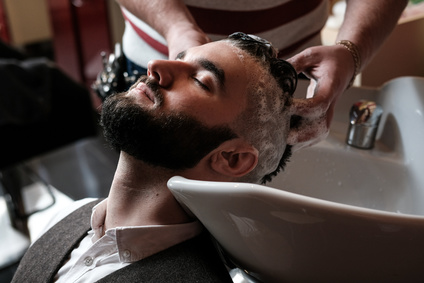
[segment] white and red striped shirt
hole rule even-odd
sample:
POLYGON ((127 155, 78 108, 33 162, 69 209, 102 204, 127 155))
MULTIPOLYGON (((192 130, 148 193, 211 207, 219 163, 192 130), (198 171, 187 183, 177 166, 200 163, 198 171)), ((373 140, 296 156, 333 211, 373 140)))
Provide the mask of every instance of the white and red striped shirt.
MULTIPOLYGON (((327 0, 231 0, 184 0, 185 3, 200 27, 213 40, 218 40, 226 37, 231 33, 239 31, 250 34, 255 34, 270 41, 278 49, 280 58, 287 58, 308 47, 320 44, 320 32, 328 17, 329 8, 327 0)), ((152 28, 122 7, 122 11, 125 19, 126 25, 123 41, 124 52, 128 59, 145 68, 151 59, 167 59, 167 48, 165 39, 152 28)))

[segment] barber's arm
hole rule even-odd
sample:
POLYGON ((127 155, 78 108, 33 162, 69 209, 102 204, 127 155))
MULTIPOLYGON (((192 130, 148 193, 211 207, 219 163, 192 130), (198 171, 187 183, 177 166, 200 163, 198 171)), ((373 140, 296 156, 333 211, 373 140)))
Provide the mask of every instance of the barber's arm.
POLYGON ((298 72, 302 72, 312 79, 312 85, 316 82, 316 86, 308 89, 307 97, 314 97, 306 103, 310 106, 302 109, 307 113, 300 113, 306 116, 321 118, 326 120, 329 128, 333 114, 335 103, 337 99, 345 90, 349 85, 356 74, 363 70, 395 27, 400 16, 407 3, 407 0, 375 0, 371 1, 361 0, 347 0, 347 6, 344 20, 338 34, 336 42, 343 41, 349 41, 353 43, 353 46, 348 42, 331 46, 318 46, 307 49, 289 59, 298 72), (355 54, 359 57, 354 59, 355 54))
POLYGON ((167 40, 169 51, 169 58, 174 59, 178 53, 191 47, 201 45, 210 41, 206 34, 199 28, 189 11, 183 2, 179 0, 169 0, 165 1, 159 0, 117 0, 117 2, 128 10, 133 14, 148 24, 163 36, 167 40))

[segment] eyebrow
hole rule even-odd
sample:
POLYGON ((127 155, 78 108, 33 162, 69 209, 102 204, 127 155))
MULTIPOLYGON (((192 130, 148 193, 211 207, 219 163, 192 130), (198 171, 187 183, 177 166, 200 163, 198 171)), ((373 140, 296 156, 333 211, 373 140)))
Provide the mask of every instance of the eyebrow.
POLYGON ((186 51, 183 51, 181 52, 176 56, 175 60, 182 59, 185 57, 186 53, 186 51))
MULTIPOLYGON (((216 64, 209 60, 205 58, 201 58, 196 60, 199 65, 206 70, 212 73, 215 77, 218 82, 220 89, 223 90, 225 86, 225 71, 221 68, 219 68, 216 64)), ((181 51, 176 57, 176 59, 184 59, 185 55, 186 55, 186 51, 181 51)))

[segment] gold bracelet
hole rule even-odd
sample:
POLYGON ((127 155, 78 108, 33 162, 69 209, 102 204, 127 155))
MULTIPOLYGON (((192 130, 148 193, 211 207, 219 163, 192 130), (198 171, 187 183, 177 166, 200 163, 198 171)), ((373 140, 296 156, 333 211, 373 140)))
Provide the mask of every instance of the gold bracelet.
POLYGON ((351 54, 353 58, 355 66, 354 74, 347 88, 347 89, 351 87, 353 84, 358 73, 360 69, 361 64, 361 60, 359 52, 357 46, 352 42, 348 40, 341 40, 337 42, 336 41, 336 45, 341 45, 345 47, 351 54))

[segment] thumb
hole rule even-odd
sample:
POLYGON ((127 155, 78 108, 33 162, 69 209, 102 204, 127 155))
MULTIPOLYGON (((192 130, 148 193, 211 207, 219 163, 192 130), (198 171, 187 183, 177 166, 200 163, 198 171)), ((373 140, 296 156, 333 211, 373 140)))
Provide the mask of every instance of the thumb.
POLYGON ((295 55, 288 59, 287 60, 295 69, 298 73, 304 72, 307 71, 308 68, 310 68, 311 60, 311 51, 308 49, 305 50, 295 55))

